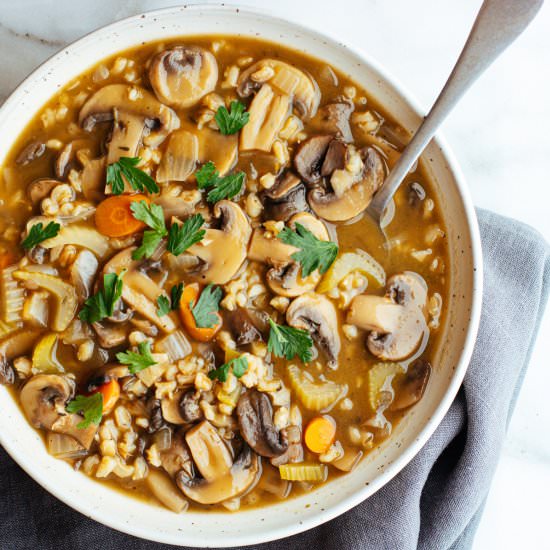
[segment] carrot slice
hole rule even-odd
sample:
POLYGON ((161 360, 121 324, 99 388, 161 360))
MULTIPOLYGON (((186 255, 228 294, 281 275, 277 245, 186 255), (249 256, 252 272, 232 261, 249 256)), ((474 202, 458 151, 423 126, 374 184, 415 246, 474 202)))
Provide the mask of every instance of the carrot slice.
POLYGON ((120 396, 120 385, 116 379, 113 379, 108 382, 98 387, 94 393, 101 393, 103 396, 103 415, 108 414, 114 407, 120 396))
POLYGON ((181 320, 190 336, 201 342, 206 342, 212 340, 221 327, 222 323, 222 319, 220 313, 214 313, 218 319, 218 322, 209 328, 205 327, 197 327, 195 319, 192 312, 192 307, 196 304, 199 297, 199 290, 198 285, 192 284, 186 286, 182 294, 179 311, 181 320))
POLYGON ((109 237, 123 237, 128 236, 144 228, 145 224, 142 221, 135 219, 130 208, 132 203, 142 201, 149 203, 149 199, 145 195, 139 194, 133 195, 120 195, 112 196, 102 201, 98 206, 95 213, 95 223, 99 232, 109 237))
POLYGON ((336 423, 329 415, 314 417, 308 424, 304 434, 304 438, 306 445, 310 451, 319 454, 326 453, 334 441, 336 433, 336 423))

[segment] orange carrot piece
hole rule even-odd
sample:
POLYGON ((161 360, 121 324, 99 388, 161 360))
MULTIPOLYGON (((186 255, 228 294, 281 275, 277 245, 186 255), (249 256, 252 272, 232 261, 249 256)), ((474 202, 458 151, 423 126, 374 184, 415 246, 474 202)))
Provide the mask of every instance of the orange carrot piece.
POLYGON ((144 228, 145 224, 134 217, 130 207, 132 203, 142 201, 149 203, 149 199, 145 195, 139 194, 133 195, 120 195, 112 196, 102 201, 98 206, 95 213, 95 223, 99 232, 109 237, 123 237, 131 235, 144 228))
POLYGON ((305 443, 309 450, 315 453, 320 454, 327 452, 335 440, 336 432, 336 423, 333 418, 327 415, 324 415, 313 418, 308 424, 304 434, 305 443))
POLYGON ((219 320, 216 324, 209 328, 205 328, 197 327, 195 319, 192 312, 192 307, 196 304, 199 297, 199 290, 198 285, 192 284, 184 288, 180 302, 180 307, 179 311, 181 320, 187 331, 192 338, 201 342, 207 342, 213 339, 216 334, 220 329, 222 325, 222 319, 220 313, 214 313, 219 320))
POLYGON ((101 393, 103 396, 103 415, 108 414, 114 407, 120 396, 120 385, 116 379, 113 379, 108 382, 98 387, 94 393, 101 393))

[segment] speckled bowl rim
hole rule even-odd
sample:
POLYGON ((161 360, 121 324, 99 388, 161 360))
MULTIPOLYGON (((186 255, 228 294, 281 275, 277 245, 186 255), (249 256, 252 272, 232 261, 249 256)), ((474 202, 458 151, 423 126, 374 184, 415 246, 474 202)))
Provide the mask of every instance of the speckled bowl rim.
MULTIPOLYGON (((444 139, 439 134, 434 141, 451 173, 464 209, 471 246, 471 256, 474 269, 469 319, 465 333, 463 351, 451 377, 444 397, 411 444, 369 484, 359 484, 355 493, 340 502, 300 521, 293 518, 280 522, 279 526, 260 533, 243 531, 223 542, 223 546, 240 546, 260 543, 283 538, 313 528, 342 514, 363 501, 392 479, 419 451, 439 425, 456 395, 464 377, 473 349, 480 319, 483 276, 481 246, 478 224, 470 194, 457 161, 444 139)), ((0 109, 0 119, 5 111, 13 108, 25 96, 27 86, 42 77, 45 87, 49 85, 46 77, 53 68, 58 57, 76 48, 90 47, 98 37, 123 28, 127 33, 130 23, 136 26, 143 25, 148 19, 186 12, 241 14, 261 19, 274 21, 319 42, 329 43, 336 48, 344 48, 358 58, 395 91, 400 101, 421 117, 424 112, 399 81, 368 55, 359 48, 346 45, 326 32, 320 32, 305 25, 298 24, 256 8, 210 4, 196 4, 187 6, 170 7, 132 16, 95 30, 58 52, 40 66, 13 92, 0 109)), ((77 500, 66 492, 63 487, 50 482, 45 472, 37 469, 32 457, 0 431, 0 443, 17 463, 34 479, 48 491, 71 507, 94 520, 131 535, 167 544, 204 547, 216 546, 221 540, 219 533, 214 536, 203 534, 198 539, 196 533, 189 537, 182 528, 177 535, 144 528, 138 523, 130 524, 115 516, 109 516, 86 501, 77 500)), ((235 521, 241 513, 226 517, 235 521)), ((58 90, 54 88, 51 92, 52 97, 58 90)), ((166 32, 166 38, 175 36, 166 32)), ((162 39, 164 35, 159 34, 158 39, 162 39)), ((269 513, 270 508, 262 508, 269 513)))

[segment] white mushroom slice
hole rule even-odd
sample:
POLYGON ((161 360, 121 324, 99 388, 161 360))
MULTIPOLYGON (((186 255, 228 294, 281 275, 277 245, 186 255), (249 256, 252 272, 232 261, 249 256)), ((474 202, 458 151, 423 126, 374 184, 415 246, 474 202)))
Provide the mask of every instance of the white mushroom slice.
POLYGON ((347 317, 347 323, 368 331, 376 331, 382 333, 389 333, 395 331, 399 323, 400 318, 404 311, 404 306, 397 304, 392 300, 387 297, 383 297, 374 295, 365 295, 363 294, 355 297, 351 302, 347 317))
POLYGON ((334 305, 330 300, 323 296, 312 292, 309 292, 297 298, 291 303, 286 313, 286 317, 287 323, 291 326, 308 331, 311 335, 313 339, 326 355, 330 368, 337 368, 338 362, 338 356, 340 352, 341 346, 338 328, 338 319, 334 305))
POLYGON ((132 253, 136 247, 130 247, 120 252, 110 259, 103 269, 103 273, 115 273, 120 274, 123 270, 127 270, 123 277, 122 293, 121 297, 130 307, 164 331, 168 333, 174 331, 176 327, 174 322, 170 315, 160 317, 157 312, 156 298, 163 293, 162 289, 150 278, 143 272, 138 269, 142 262, 132 260, 132 253))
POLYGON ((98 202, 104 198, 105 182, 106 158, 105 156, 95 159, 89 159, 87 155, 81 154, 78 157, 83 166, 80 179, 83 196, 88 200, 98 202))
POLYGON ((224 284, 233 278, 246 258, 251 232, 249 221, 239 205, 231 201, 223 200, 215 204, 214 211, 214 216, 220 220, 220 229, 207 228, 203 240, 187 249, 190 254, 199 258, 200 264, 198 268, 192 272, 202 283, 224 284))
POLYGON ((157 147, 173 131, 179 128, 180 120, 174 111, 157 100, 153 94, 143 88, 121 84, 111 84, 99 89, 84 105, 79 112, 79 122, 85 130, 91 131, 98 122, 111 122, 114 118, 114 108, 142 117, 146 124, 146 131, 143 138, 143 143, 148 146, 157 147))
POLYGON ((265 229, 260 228, 256 228, 253 232, 248 252, 248 258, 253 261, 265 263, 272 265, 288 263, 291 255, 298 250, 296 247, 284 243, 275 236, 267 233, 265 229))
POLYGON ((209 421, 205 420, 186 432, 185 439, 190 450, 195 464, 204 479, 208 481, 213 481, 226 475, 230 470, 233 463, 233 459, 231 453, 216 429, 209 421))
POLYGON ((242 128, 240 138, 240 150, 245 151, 250 150, 271 151, 272 146, 279 132, 290 114, 291 108, 291 100, 290 95, 275 93, 269 84, 264 84, 254 98, 248 110, 250 115, 249 122, 242 128))
POLYGON ((218 69, 216 59, 213 54, 202 48, 194 46, 177 46, 160 52, 153 57, 149 70, 149 79, 156 95, 163 103, 179 108, 188 108, 197 103, 201 98, 214 90, 218 79, 218 69))
MULTIPOLYGON (((111 164, 118 161, 122 157, 136 157, 141 141, 145 127, 145 119, 141 115, 128 112, 118 108, 113 108, 114 116, 113 130, 108 145, 107 163, 111 164)), ((126 190, 131 192, 131 187, 126 190)))
POLYGON ((161 183, 172 181, 184 182, 194 171, 199 158, 199 142, 197 136, 190 132, 185 130, 179 130, 171 135, 156 174, 156 180, 161 183))
POLYGON ((222 176, 226 174, 236 165, 238 156, 238 138, 237 134, 229 135, 224 135, 207 127, 203 127, 195 132, 199 142, 199 162, 203 163, 211 161, 215 164, 216 168, 222 176))
POLYGON ((185 390, 178 390, 173 394, 172 398, 166 397, 161 400, 161 404, 162 416, 164 420, 172 424, 177 425, 181 425, 186 424, 186 421, 182 418, 179 407, 179 403, 185 390))
POLYGON ((266 82, 277 92, 291 97, 294 104, 302 117, 307 119, 314 116, 319 105, 321 95, 317 84, 312 77, 294 66, 279 60, 266 58, 252 65, 240 75, 238 82, 238 93, 243 97, 248 97, 253 91, 266 82))

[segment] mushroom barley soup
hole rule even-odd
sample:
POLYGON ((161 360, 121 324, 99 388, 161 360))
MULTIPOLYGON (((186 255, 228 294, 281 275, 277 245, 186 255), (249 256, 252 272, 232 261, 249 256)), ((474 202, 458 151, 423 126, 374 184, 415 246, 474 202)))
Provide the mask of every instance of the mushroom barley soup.
POLYGON ((446 292, 447 242, 439 211, 420 167, 411 173, 395 197, 385 244, 363 213, 404 145, 405 132, 373 103, 365 92, 334 67, 271 43, 234 37, 195 37, 139 46, 94 66, 55 95, 27 127, 3 165, 0 212, 0 382, 10 386, 30 424, 42 433, 49 453, 91 477, 157 501, 176 513, 191 507, 233 511, 296 496, 349 471, 392 433, 392 426, 420 400, 429 381, 446 292))

